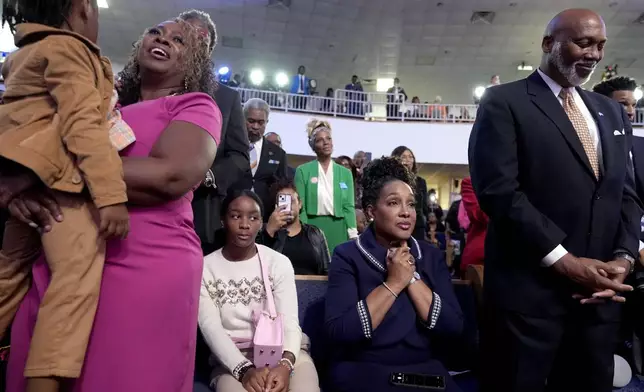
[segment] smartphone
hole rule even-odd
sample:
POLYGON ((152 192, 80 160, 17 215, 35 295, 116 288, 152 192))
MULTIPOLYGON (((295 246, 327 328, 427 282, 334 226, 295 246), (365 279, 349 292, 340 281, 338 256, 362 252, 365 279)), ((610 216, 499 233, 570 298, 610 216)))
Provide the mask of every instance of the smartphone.
POLYGON ((390 378, 390 382, 392 385, 409 387, 438 391, 444 391, 446 387, 444 376, 437 376, 417 374, 407 373, 397 373, 391 373, 390 378))
POLYGON ((279 194, 278 197, 278 208, 283 211, 289 211, 289 213, 292 209, 291 204, 292 206, 292 195, 288 194, 279 194))

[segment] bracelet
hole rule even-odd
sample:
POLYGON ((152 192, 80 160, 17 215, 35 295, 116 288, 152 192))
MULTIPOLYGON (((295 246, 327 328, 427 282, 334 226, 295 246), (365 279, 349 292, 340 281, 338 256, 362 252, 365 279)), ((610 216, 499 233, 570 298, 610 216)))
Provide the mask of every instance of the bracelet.
POLYGON ((384 282, 382 284, 397 300, 398 296, 385 282, 384 282))
POLYGON ((294 364, 287 358, 281 358, 278 363, 288 368, 289 372, 291 372, 291 374, 294 370, 294 364))
POLYGON ((232 372, 234 377, 241 383, 244 377, 247 372, 255 367, 256 366, 249 362, 241 364, 232 372))

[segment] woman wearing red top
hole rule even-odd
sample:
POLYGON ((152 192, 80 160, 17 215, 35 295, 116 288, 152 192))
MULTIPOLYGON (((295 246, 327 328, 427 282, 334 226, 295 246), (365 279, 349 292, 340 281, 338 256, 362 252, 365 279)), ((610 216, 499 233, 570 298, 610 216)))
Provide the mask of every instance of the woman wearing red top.
POLYGON ((484 256, 484 243, 489 219, 485 213, 481 210, 472 185, 471 179, 469 177, 462 180, 461 189, 462 202, 470 222, 467 232, 467 241, 463 252, 461 264, 461 271, 465 272, 470 264, 483 264, 484 256))

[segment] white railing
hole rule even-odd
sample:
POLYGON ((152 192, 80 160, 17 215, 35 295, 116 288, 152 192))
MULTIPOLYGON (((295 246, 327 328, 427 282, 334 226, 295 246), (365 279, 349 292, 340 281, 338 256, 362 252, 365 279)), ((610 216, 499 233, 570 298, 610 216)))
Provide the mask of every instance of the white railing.
MULTIPOLYGON (((238 88, 243 103, 252 98, 260 98, 267 102, 273 110, 280 110, 288 112, 300 112, 322 114, 337 117, 349 117, 371 121, 419 121, 439 123, 473 123, 476 117, 477 105, 471 104, 449 104, 411 103, 402 97, 395 97, 394 94, 382 93, 349 91, 340 89, 335 91, 333 96, 327 97, 316 95, 301 95, 285 92, 238 88)), ((634 125, 639 126, 644 126, 644 108, 638 108, 636 114, 634 125)))

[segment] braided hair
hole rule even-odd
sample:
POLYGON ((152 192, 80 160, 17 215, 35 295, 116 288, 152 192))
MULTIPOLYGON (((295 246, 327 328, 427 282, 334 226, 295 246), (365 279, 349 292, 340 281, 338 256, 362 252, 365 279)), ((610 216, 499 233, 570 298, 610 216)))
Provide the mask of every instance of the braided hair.
POLYGON ((399 180, 410 186, 415 193, 416 176, 403 165, 399 158, 393 157, 383 157, 370 162, 364 170, 360 181, 363 190, 362 201, 363 208, 376 205, 383 187, 392 181, 399 180))
MULTIPOLYGON (((15 25, 22 23, 36 23, 56 28, 59 28, 66 23, 72 9, 73 0, 2 0, 2 26, 7 22, 11 30, 15 34, 15 25)), ((96 9, 98 6, 96 0, 93 0, 93 4, 96 9)))
MULTIPOLYGON (((217 88, 213 65, 210 57, 209 44, 193 25, 182 19, 177 18, 172 21, 181 25, 187 33, 185 44, 185 55, 181 66, 185 72, 184 89, 176 94, 183 94, 193 92, 201 92, 213 97, 217 88)), ((124 106, 136 103, 140 100, 141 77, 138 58, 143 38, 149 32, 148 28, 134 45, 128 63, 119 74, 119 103, 124 106)))

